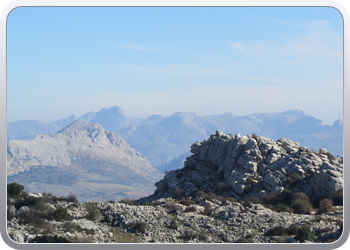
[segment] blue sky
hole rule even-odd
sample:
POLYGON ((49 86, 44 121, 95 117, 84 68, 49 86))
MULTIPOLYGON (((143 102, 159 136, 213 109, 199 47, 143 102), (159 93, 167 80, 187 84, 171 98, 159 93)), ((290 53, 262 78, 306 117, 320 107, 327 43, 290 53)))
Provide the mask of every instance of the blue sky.
POLYGON ((113 106, 120 106, 129 117, 146 117, 155 113, 170 114, 180 111, 195 112, 200 116, 230 112, 237 116, 260 112, 281 112, 292 109, 300 109, 328 124, 343 118, 343 21, 341 15, 336 9, 323 7, 225 7, 162 8, 158 7, 125 8, 66 8, 22 7, 14 10, 9 15, 7 25, 7 112, 8 122, 28 119, 33 120, 52 121, 72 115, 80 116, 90 111, 95 111, 113 106))

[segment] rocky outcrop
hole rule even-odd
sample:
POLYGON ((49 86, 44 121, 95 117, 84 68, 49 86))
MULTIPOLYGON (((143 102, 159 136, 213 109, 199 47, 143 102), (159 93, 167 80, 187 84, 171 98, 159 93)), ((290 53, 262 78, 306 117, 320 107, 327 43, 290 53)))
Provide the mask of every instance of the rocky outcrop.
POLYGON ((76 120, 65 128, 54 134, 38 135, 31 141, 14 140, 7 143, 7 164, 8 182, 16 182, 25 185, 32 192, 40 192, 45 191, 60 195, 66 195, 71 192, 75 193, 81 201, 94 199, 99 200, 115 199, 127 196, 142 197, 154 191, 153 184, 163 176, 159 171, 151 166, 145 157, 135 150, 119 135, 106 130, 100 125, 80 120, 76 120))
POLYGON ((157 188, 154 194, 138 201, 140 203, 166 197, 178 197, 179 193, 184 196, 194 196, 198 191, 211 192, 218 192, 218 185, 225 186, 223 196, 232 196, 239 200, 245 197, 255 196, 261 199, 272 191, 280 195, 285 188, 290 189, 293 193, 304 192, 310 197, 321 199, 327 197, 337 190, 341 189, 343 185, 343 165, 340 158, 331 159, 324 148, 319 153, 302 146, 298 143, 282 138, 275 142, 268 138, 254 135, 242 136, 238 134, 233 136, 217 131, 207 140, 194 143, 191 147, 192 156, 188 157, 182 169, 170 171, 164 178, 155 184, 157 188))

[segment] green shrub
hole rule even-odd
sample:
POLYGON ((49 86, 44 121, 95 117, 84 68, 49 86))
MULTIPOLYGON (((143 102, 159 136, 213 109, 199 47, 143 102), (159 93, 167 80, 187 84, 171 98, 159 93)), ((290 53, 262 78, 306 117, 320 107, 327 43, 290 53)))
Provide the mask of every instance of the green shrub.
POLYGON ((305 214, 309 213, 312 209, 312 206, 310 202, 303 200, 299 200, 292 204, 293 212, 297 214, 305 214))
POLYGON ((97 204, 91 203, 85 205, 85 208, 88 214, 86 218, 93 221, 99 219, 99 218, 101 215, 100 209, 98 208, 97 204))
POLYGON ((284 189, 282 192, 282 198, 285 203, 290 204, 292 200, 293 196, 291 190, 287 189, 284 189))
POLYGON ((29 196, 25 198, 22 201, 18 201, 15 205, 16 209, 18 209, 23 206, 33 207, 34 206, 38 205, 42 200, 42 198, 38 197, 29 196))
POLYGON ((335 157, 329 152, 326 153, 326 154, 329 160, 332 161, 330 160, 335 160, 335 157))
POLYGON ((248 197, 244 199, 244 201, 243 205, 246 206, 250 207, 251 206, 254 204, 261 204, 261 202, 257 197, 253 196, 249 197, 248 197))
POLYGON ((66 238, 60 236, 54 235, 56 236, 43 235, 45 236, 37 236, 33 238, 32 243, 71 243, 71 241, 66 238))
POLYGON ((334 211, 333 201, 331 199, 327 198, 326 198, 322 200, 321 199, 319 210, 318 208, 317 214, 320 214, 329 212, 334 211))
POLYGON ((297 236, 294 238, 301 241, 313 241, 315 238, 314 234, 311 231, 310 227, 306 226, 303 226, 298 229, 297 236))
POLYGON ((146 228, 147 224, 144 222, 138 222, 134 224, 133 227, 134 229, 140 232, 144 232, 146 228))
POLYGON ((7 185, 7 194, 10 196, 18 196, 20 195, 22 190, 24 190, 24 186, 14 182, 12 183, 7 185))
POLYGON ((283 203, 281 203, 277 204, 275 207, 274 205, 274 210, 276 210, 278 212, 291 212, 293 211, 288 205, 283 203))
POLYGON ((237 242, 238 243, 254 243, 253 240, 248 240, 244 238, 240 238, 237 242))
POLYGON ((267 231, 265 234, 265 236, 271 236, 269 235, 276 236, 281 236, 287 234, 287 233, 284 227, 280 226, 279 226, 277 227, 276 227, 267 231))
POLYGON ((57 221, 63 221, 61 220, 68 221, 72 221, 73 219, 73 218, 69 213, 68 215, 67 209, 59 206, 48 216, 57 221))

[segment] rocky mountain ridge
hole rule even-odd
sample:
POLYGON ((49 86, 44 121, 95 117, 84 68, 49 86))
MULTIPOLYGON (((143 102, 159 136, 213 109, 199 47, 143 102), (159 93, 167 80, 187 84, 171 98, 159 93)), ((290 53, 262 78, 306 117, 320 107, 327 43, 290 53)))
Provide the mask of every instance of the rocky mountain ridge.
POLYGON ((101 125, 89 123, 81 120, 76 120, 68 126, 54 134, 38 135, 30 141, 13 140, 7 143, 7 164, 8 182, 16 181, 27 186, 30 191, 37 192, 47 191, 62 195, 74 190, 79 197, 84 200, 95 198, 115 199, 117 195, 122 198, 127 193, 132 196, 143 196, 153 190, 153 183, 160 179, 163 175, 149 164, 146 158, 128 145, 126 141, 119 135, 104 129, 101 125))
POLYGON ((334 155, 343 155, 343 128, 342 121, 337 119, 332 126, 323 124, 320 120, 307 115, 302 110, 293 110, 277 113, 259 113, 243 116, 236 116, 231 113, 227 113, 220 115, 212 115, 201 117, 194 113, 178 112, 167 117, 156 114, 146 118, 132 118, 127 116, 121 108, 117 107, 113 107, 106 109, 102 109, 98 112, 90 112, 79 118, 73 116, 48 124, 37 121, 21 121, 8 123, 8 139, 27 140, 32 139, 37 134, 54 133, 66 126, 75 119, 81 119, 93 123, 97 123, 103 126, 106 130, 118 133, 134 148, 142 154, 146 156, 148 160, 154 167, 167 169, 166 164, 187 151, 194 141, 200 141, 210 136, 211 133, 217 129, 227 134, 230 133, 235 134, 238 132, 242 134, 248 134, 255 133, 276 140, 282 137, 298 142, 302 145, 311 148, 326 148, 334 155))
POLYGON ((191 156, 187 158, 183 168, 168 172, 163 179, 155 184, 157 188, 153 195, 140 199, 138 203, 148 202, 161 198, 175 198, 181 195, 185 197, 192 196, 197 192, 201 190, 208 193, 217 191, 219 184, 223 187, 223 196, 232 196, 239 200, 250 196, 254 196, 262 199, 271 192, 281 194, 285 188, 290 189, 292 193, 305 192, 308 196, 320 200, 343 188, 343 169, 342 158, 335 158, 324 149, 320 149, 319 153, 302 146, 298 143, 282 138, 275 142, 268 138, 254 135, 242 136, 236 134, 235 136, 227 135, 217 130, 215 134, 211 135, 208 140, 198 141, 191 146, 191 156))

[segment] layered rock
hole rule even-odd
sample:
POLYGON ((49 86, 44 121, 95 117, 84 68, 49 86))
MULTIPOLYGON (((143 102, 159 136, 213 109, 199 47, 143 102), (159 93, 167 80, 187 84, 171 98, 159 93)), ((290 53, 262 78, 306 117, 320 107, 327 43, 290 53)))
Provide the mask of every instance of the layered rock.
POLYGON ((298 143, 282 138, 277 140, 277 142, 265 137, 252 135, 244 136, 237 134, 233 136, 217 131, 207 140, 194 143, 191 147, 192 155, 187 158, 183 168, 171 171, 160 181, 155 184, 157 188, 154 194, 139 201, 140 203, 164 197, 178 197, 180 192, 182 196, 192 196, 201 190, 208 192, 217 192, 219 183, 225 186, 224 196, 233 196, 239 200, 245 197, 255 196, 261 199, 272 191, 280 194, 286 187, 294 192, 304 192, 310 197, 321 199, 327 197, 337 190, 343 188, 343 165, 340 159, 330 160, 325 151, 321 149, 319 153, 302 146, 298 143))

